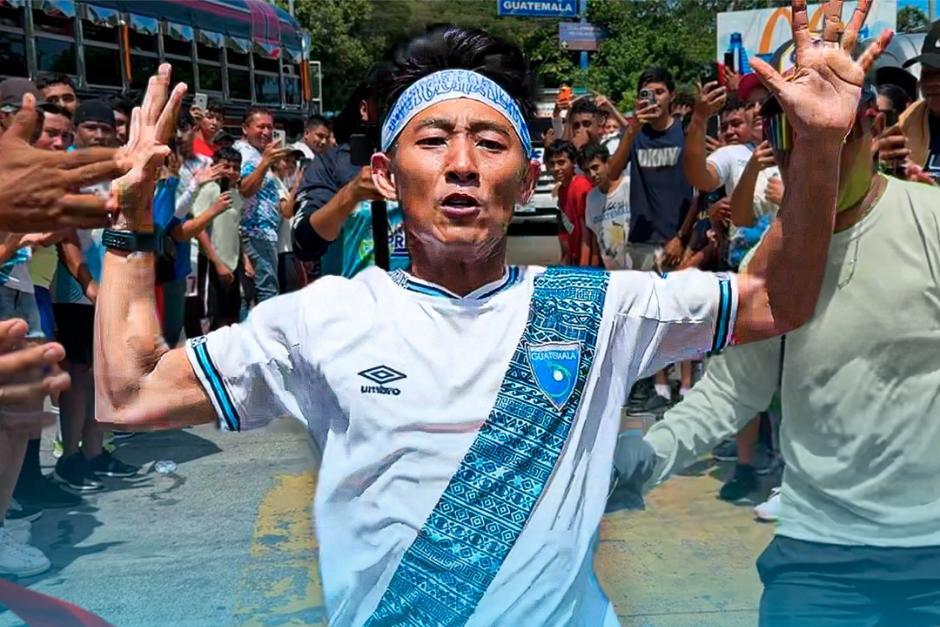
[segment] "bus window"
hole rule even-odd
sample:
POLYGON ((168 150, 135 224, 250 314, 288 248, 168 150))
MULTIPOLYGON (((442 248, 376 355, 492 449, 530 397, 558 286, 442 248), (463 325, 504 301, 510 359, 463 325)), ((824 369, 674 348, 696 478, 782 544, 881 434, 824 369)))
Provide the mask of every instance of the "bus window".
POLYGON ((221 67, 216 65, 211 65, 204 63, 199 63, 199 91, 206 92, 222 92, 222 76, 221 67))
POLYGON ((259 104, 279 105, 281 101, 280 94, 280 80, 279 71, 280 61, 277 59, 271 59, 255 54, 254 57, 254 75, 255 99, 259 104))
MULTIPOLYGON (((132 73, 131 88, 134 90, 144 90, 148 84, 149 78, 157 72, 159 61, 156 56, 132 55, 132 73)), ((174 70, 174 84, 176 81, 176 75, 174 70)))
POLYGON ((293 63, 285 59, 283 63, 283 68, 285 105, 290 106, 298 106, 302 104, 302 99, 300 79, 298 75, 299 67, 293 63))
POLYGON ((106 24, 95 24, 85 19, 82 24, 83 30, 86 81, 90 85, 96 85, 114 87, 121 87, 123 83, 121 75, 121 61, 117 26, 106 24))
POLYGON ((164 56, 164 61, 172 64, 174 82, 185 82, 192 94, 196 91, 195 79, 193 65, 193 30, 191 26, 165 22, 166 29, 162 36, 164 56))
POLYGON ((76 57, 74 34, 74 14, 70 16, 62 14, 51 15, 40 9, 36 9, 33 13, 34 18, 35 38, 37 62, 37 69, 41 72, 63 73, 73 75, 77 74, 76 57))
POLYGON ((238 100, 251 100, 251 81, 250 72, 246 69, 235 69, 229 66, 228 77, 230 98, 238 100))
MULTIPOLYGON (((197 41, 197 49, 199 76, 198 92, 218 92, 220 95, 223 89, 222 84, 221 54, 222 36, 218 35, 218 44, 214 45, 197 41)), ((208 38, 207 33, 203 32, 199 36, 208 38)))
POLYGON ((138 32, 131 29, 129 38, 132 53, 143 52, 149 52, 155 54, 158 52, 158 47, 156 35, 138 32))
POLYGON ((28 72, 25 43, 25 36, 23 28, 23 10, 0 6, 0 75, 26 77, 28 72))

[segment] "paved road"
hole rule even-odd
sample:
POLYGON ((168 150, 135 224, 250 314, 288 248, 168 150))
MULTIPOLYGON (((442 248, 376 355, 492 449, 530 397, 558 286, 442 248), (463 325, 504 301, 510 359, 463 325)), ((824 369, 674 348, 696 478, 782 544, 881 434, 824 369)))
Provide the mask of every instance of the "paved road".
MULTIPOLYGON (((122 444, 117 455, 148 470, 155 460, 172 459, 179 464, 176 474, 166 477, 150 471, 135 480, 108 480, 108 491, 87 498, 84 506, 72 511, 50 511, 34 525, 32 541, 46 551, 54 565, 53 571, 20 583, 90 609, 118 626, 178 625, 183 626, 318 624, 324 617, 310 509, 314 487, 314 455, 299 424, 283 420, 262 433, 226 434, 207 426, 178 432, 142 434, 122 444)), ((770 537, 773 528, 753 522, 749 508, 730 506, 714 498, 729 467, 703 463, 653 492, 645 512, 618 512, 604 517, 596 559, 598 574, 624 625, 665 627, 754 625, 760 589, 753 562, 770 537)), ((551 263, 558 256, 555 238, 511 238, 510 249, 514 263, 551 263)), ((0 613, 0 626, 19 624, 10 613, 0 613)), ((49 433, 43 444, 44 463, 51 464, 49 433)))

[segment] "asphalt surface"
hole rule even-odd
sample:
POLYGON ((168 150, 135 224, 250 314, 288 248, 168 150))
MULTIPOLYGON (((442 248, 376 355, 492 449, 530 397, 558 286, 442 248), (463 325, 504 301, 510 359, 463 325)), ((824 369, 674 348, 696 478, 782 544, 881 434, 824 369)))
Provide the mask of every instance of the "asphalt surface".
MULTIPOLYGON (((119 626, 299 625, 323 623, 324 613, 311 515, 316 459, 301 426, 284 419, 259 433, 228 434, 207 426, 173 432, 142 434, 120 444, 116 456, 143 467, 141 477, 106 480, 107 490, 86 497, 84 505, 74 510, 49 510, 33 525, 31 541, 49 555, 54 567, 45 574, 18 583, 76 604, 119 626), (152 469, 157 460, 172 460, 178 465, 174 474, 162 475, 152 469)), ((753 563, 772 535, 772 526, 754 523, 749 505, 735 506, 716 500, 716 494, 731 465, 704 461, 650 494, 646 512, 617 511, 604 517, 596 557, 597 573, 624 626, 754 626, 760 589, 753 563)), ((509 247, 514 263, 549 263, 558 254, 554 238, 514 238, 509 247)), ((45 434, 42 453, 47 473, 53 463, 50 432, 45 434)), ((22 624, 0 605, 0 627, 22 624)))

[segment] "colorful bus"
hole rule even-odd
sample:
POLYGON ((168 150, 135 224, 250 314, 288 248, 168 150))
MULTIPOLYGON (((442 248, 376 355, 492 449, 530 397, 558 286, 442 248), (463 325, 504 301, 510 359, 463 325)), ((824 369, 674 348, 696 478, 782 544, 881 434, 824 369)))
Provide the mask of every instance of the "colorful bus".
POLYGON ((260 104, 275 111, 277 119, 294 132, 304 117, 322 109, 320 70, 319 62, 309 60, 310 37, 288 13, 262 0, 0 0, 0 77, 19 76, 35 80, 45 74, 65 74, 71 76, 80 96, 140 93, 160 61, 172 62, 175 80, 188 83, 190 99, 197 91, 225 102, 227 122, 236 124, 247 107, 260 104))

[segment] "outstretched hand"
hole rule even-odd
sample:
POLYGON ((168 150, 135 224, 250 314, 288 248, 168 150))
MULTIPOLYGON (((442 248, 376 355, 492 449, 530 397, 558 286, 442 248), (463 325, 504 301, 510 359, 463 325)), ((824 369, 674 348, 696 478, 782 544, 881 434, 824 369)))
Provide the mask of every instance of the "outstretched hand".
POLYGON ((121 213, 120 221, 130 228, 137 230, 152 224, 152 214, 150 202, 161 165, 170 153, 168 143, 175 132, 175 125, 180 106, 187 89, 186 84, 180 83, 168 94, 171 71, 170 63, 160 64, 157 74, 150 78, 142 105, 133 110, 130 122, 128 142, 119 154, 129 169, 126 174, 112 183, 112 194, 117 196, 121 213))
POLYGON ((853 15, 843 31, 841 17, 843 0, 829 0, 825 8, 826 16, 822 41, 813 41, 809 30, 806 0, 792 0, 792 29, 795 48, 796 67, 793 73, 785 77, 759 58, 751 59, 751 66, 781 105, 797 137, 843 141, 854 123, 865 75, 890 41, 893 33, 886 30, 856 61, 851 57, 861 30, 872 4, 872 0, 859 0, 853 15))

